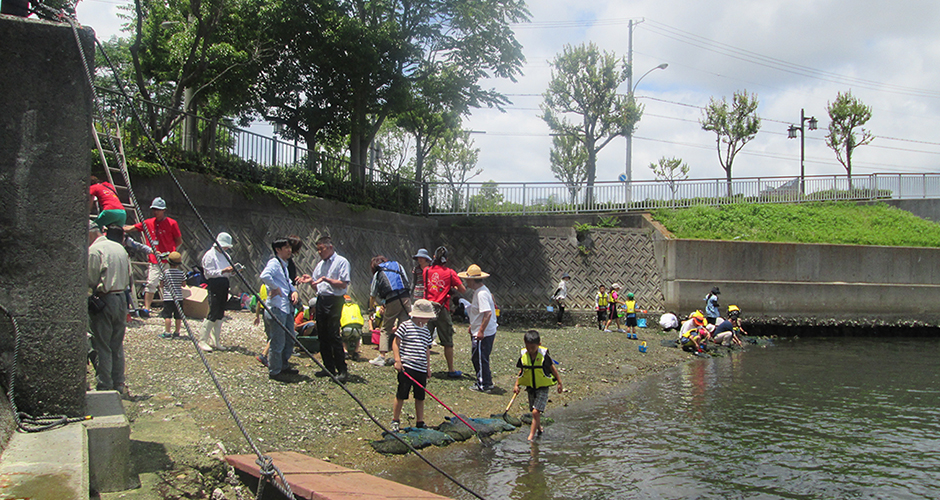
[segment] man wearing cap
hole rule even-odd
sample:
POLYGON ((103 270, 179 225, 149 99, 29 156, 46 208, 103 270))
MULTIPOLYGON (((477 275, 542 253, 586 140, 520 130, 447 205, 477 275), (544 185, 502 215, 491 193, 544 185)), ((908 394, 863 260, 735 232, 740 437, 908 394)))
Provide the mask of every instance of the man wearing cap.
POLYGON ((120 241, 124 240, 121 226, 112 225, 107 228, 107 236, 103 235, 97 227, 91 229, 97 236, 89 248, 88 259, 88 286, 105 306, 100 311, 90 312, 90 328, 92 332, 92 345, 97 355, 96 376, 96 391, 116 390, 126 396, 123 342, 126 330, 126 303, 123 295, 130 282, 130 263, 128 255, 120 241))
POLYGON ((556 310, 556 319, 557 325, 561 326, 562 324, 563 317, 567 293, 567 281, 570 280, 570 276, 568 272, 564 272, 552 297, 556 310))
POLYGON ((321 260, 315 267, 311 284, 317 288, 316 322, 322 360, 325 369, 314 373, 319 377, 335 375, 340 382, 347 382, 348 374, 341 334, 341 316, 350 279, 350 264, 345 258, 336 253, 330 236, 323 236, 316 241, 316 249, 321 260))
POLYGON ((144 232, 144 243, 154 249, 153 254, 148 255, 149 267, 147 284, 145 289, 144 304, 144 314, 149 315, 153 297, 161 283, 160 269, 158 262, 166 263, 165 257, 160 262, 155 254, 166 254, 176 251, 182 242, 180 229, 176 221, 166 216, 167 205, 163 198, 157 197, 152 201, 151 208, 153 217, 133 225, 124 226, 124 232, 144 232))
POLYGON ((447 258, 447 249, 442 246, 436 250, 434 259, 429 266, 423 270, 424 287, 424 297, 435 304, 436 318, 429 321, 428 328, 432 333, 437 330, 438 341, 443 348, 449 376, 451 378, 462 378, 462 372, 454 368, 454 346, 453 342, 454 330, 452 317, 449 309, 452 290, 463 293, 467 290, 455 271, 446 266, 447 258))
POLYGON ((205 253, 202 260, 202 265, 207 284, 209 307, 209 312, 202 325, 202 330, 199 347, 210 353, 213 349, 221 349, 221 327, 230 286, 229 277, 234 270, 234 265, 229 259, 227 253, 233 246, 232 236, 225 232, 220 232, 217 236, 214 244, 205 253))
POLYGON ((490 366, 490 358, 498 325, 495 312, 496 308, 495 301, 492 294, 484 284, 482 280, 489 277, 488 273, 483 272, 478 265, 474 264, 468 267, 466 272, 458 273, 458 276, 466 281, 467 287, 473 291, 473 296, 469 313, 470 321, 469 333, 471 334, 472 342, 471 357, 476 373, 476 382, 470 389, 480 392, 489 392, 494 388, 490 366))

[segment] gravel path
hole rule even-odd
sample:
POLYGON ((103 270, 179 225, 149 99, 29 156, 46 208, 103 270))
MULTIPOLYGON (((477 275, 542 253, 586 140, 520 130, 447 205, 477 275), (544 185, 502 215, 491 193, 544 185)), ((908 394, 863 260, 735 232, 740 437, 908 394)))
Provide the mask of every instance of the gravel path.
MULTIPOLYGON (((128 328, 125 343, 128 384, 133 397, 124 406, 131 423, 136 465, 145 487, 135 493, 136 498, 180 497, 183 485, 170 483, 198 479, 206 496, 218 487, 216 498, 239 498, 234 484, 225 485, 225 470, 216 459, 226 453, 251 453, 251 449, 220 398, 191 340, 158 338, 163 329, 163 319, 135 320, 128 328)), ((297 451, 344 466, 375 473, 401 460, 399 456, 386 457, 373 451, 368 442, 381 437, 381 432, 350 397, 330 379, 312 377, 320 368, 309 357, 295 356, 292 360, 300 372, 290 384, 268 380, 267 371, 255 358, 265 342, 262 326, 254 326, 252 313, 228 311, 222 331, 223 352, 207 353, 207 359, 246 429, 262 452, 297 451)), ((639 341, 627 340, 625 334, 602 332, 593 327, 569 326, 541 329, 543 343, 558 361, 565 390, 563 394, 552 393, 549 410, 610 391, 641 374, 656 372, 691 358, 677 349, 659 347, 664 335, 656 328, 639 329, 640 339, 648 341, 649 349, 644 355, 637 348, 639 341)), ((523 332, 528 328, 500 328, 491 358, 496 389, 491 395, 470 391, 473 374, 466 325, 458 324, 455 345, 456 368, 465 372, 464 379, 448 380, 441 347, 432 349, 433 377, 427 388, 459 413, 479 418, 503 412, 510 399, 523 332)), ((372 345, 362 345, 360 361, 349 361, 350 389, 383 425, 389 425, 396 380, 393 367, 375 367, 366 361, 377 354, 372 345)), ((440 423, 449 413, 429 397, 426 403, 426 420, 430 426, 440 423)), ((413 400, 405 403, 402 426, 413 423, 413 400)), ((525 398, 519 397, 511 413, 518 415, 525 411, 525 398)), ((190 320, 190 328, 197 334, 201 322, 190 320)), ((108 494, 101 498, 132 498, 126 495, 108 494)))

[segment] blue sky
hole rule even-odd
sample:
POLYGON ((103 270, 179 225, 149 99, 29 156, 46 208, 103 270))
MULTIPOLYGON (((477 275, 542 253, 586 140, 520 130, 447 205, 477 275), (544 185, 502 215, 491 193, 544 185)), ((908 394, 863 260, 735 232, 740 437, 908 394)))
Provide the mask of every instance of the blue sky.
MULTIPOLYGON (((528 61, 518 82, 494 81, 488 83, 513 99, 506 111, 478 110, 464 122, 467 129, 487 132, 473 135, 484 171, 476 180, 517 181, 554 181, 549 166, 550 135, 538 109, 551 74, 549 62, 566 45, 592 41, 604 50, 626 55, 628 44, 628 20, 641 20, 634 32, 634 76, 665 62, 669 68, 652 72, 641 81, 636 93, 646 110, 633 140, 633 179, 653 179, 649 164, 664 156, 681 158, 690 165, 692 178, 724 177, 715 150, 715 134, 702 130, 698 122, 710 98, 730 97, 736 90, 746 89, 758 96, 763 124, 759 134, 734 161, 733 176, 796 176, 799 172, 800 140, 786 138, 789 123, 798 124, 801 107, 819 120, 820 129, 806 133, 806 175, 845 174, 824 142, 828 120, 825 107, 841 91, 850 91, 874 109, 868 127, 877 138, 871 145, 859 148, 853 158, 853 173, 890 172, 940 172, 940 29, 940 2, 911 0, 888 2, 869 0, 797 0, 603 1, 540 0, 529 2, 533 22, 515 29, 528 61)), ((103 39, 119 32, 120 21, 116 16, 120 0, 83 0, 78 7, 79 21, 94 28, 103 39)), ((615 180, 625 169, 625 139, 617 138, 599 154, 597 180, 615 180)))

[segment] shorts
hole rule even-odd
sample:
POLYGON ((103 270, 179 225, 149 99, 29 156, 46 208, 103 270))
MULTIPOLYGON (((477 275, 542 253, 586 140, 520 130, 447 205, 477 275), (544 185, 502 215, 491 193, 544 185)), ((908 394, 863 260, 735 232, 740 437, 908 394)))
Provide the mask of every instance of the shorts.
POLYGON ((161 285, 161 274, 160 270, 159 265, 151 263, 148 269, 148 274, 147 283, 145 287, 145 292, 150 293, 155 293, 161 285))
POLYGON ((637 325, 637 318, 635 313, 629 313, 626 315, 625 322, 625 326, 632 327, 636 327, 637 325))
POLYGON ((548 400, 550 387, 546 387, 535 389, 530 387, 526 387, 529 405, 530 410, 535 409, 542 413, 544 413, 548 400))
POLYGON ((434 302, 436 318, 429 321, 427 327, 429 331, 433 333, 434 329, 437 328, 437 335, 439 344, 444 347, 453 347, 453 342, 454 330, 452 318, 448 309, 434 302))
MULTIPOLYGON (((396 399, 401 400, 407 400, 413 387, 414 397, 416 401, 425 401, 425 390, 416 384, 403 373, 398 372, 398 385, 396 393, 396 399)), ((414 370, 405 366, 403 369, 423 386, 426 386, 427 380, 427 372, 414 370)))
POLYGON ((99 213, 95 220, 95 224, 102 229, 106 228, 108 225, 113 224, 119 225, 123 227, 126 223, 126 210, 120 209, 114 209, 110 210, 104 210, 99 213))
POLYGON ((165 300, 160 315, 161 318, 168 319, 173 318, 178 319, 182 319, 180 312, 181 309, 177 309, 176 305, 182 308, 182 301, 173 301, 165 300))
POLYGON ((597 313, 597 318, 598 322, 604 322, 608 319, 606 306, 596 311, 597 313))

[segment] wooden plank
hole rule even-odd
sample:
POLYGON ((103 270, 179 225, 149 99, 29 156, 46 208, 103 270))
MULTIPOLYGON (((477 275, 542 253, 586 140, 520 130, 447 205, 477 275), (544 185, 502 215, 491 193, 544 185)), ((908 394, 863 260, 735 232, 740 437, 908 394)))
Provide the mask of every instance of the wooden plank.
MULTIPOLYGON (((295 495, 300 498, 312 500, 365 500, 394 499, 447 500, 445 497, 373 476, 357 470, 349 469, 295 452, 274 452, 269 454, 277 467, 281 470, 295 495)), ((230 455, 225 457, 227 462, 237 469, 256 477, 260 477, 259 467, 255 462, 257 456, 253 455, 230 455)))

